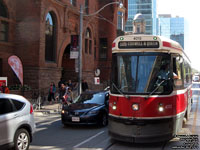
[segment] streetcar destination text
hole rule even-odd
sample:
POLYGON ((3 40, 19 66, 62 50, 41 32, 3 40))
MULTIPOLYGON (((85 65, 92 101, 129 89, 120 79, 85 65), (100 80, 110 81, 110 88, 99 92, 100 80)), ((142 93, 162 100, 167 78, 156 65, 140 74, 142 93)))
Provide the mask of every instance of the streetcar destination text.
POLYGON ((139 48, 159 48, 159 42, 157 41, 120 41, 118 45, 119 48, 122 49, 139 48))

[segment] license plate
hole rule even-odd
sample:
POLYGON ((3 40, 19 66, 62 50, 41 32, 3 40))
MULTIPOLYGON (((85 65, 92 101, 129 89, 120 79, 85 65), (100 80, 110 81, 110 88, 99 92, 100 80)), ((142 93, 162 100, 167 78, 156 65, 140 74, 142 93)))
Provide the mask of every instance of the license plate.
POLYGON ((72 117, 72 122, 80 122, 80 118, 78 117, 72 117))

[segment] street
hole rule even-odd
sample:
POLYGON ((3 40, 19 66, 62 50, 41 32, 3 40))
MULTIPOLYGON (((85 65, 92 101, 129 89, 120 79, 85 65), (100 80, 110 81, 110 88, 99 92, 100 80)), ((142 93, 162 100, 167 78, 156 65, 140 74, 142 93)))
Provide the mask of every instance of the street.
POLYGON ((52 150, 139 150, 174 150, 172 149, 181 150, 186 150, 199 149, 200 121, 200 94, 197 87, 193 91, 193 103, 190 118, 183 127, 183 128, 177 137, 167 142, 160 143, 144 144, 126 143, 112 140, 109 136, 107 131, 108 131, 107 127, 87 126, 68 126, 64 127, 61 122, 60 116, 59 114, 36 116, 35 119, 37 127, 37 131, 34 137, 34 139, 30 146, 30 150, 41 150, 45 149, 52 150))

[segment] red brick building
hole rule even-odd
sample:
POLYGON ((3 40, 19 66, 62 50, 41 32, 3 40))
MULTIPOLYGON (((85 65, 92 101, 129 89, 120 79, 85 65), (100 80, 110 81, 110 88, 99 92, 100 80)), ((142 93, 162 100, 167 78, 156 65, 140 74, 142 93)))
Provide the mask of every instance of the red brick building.
POLYGON ((24 79, 24 83, 32 88, 47 88, 52 81, 57 84, 61 77, 62 77, 66 80, 78 81, 78 73, 76 72, 77 64, 77 60, 73 59, 70 59, 70 50, 73 45, 77 46, 77 42, 71 43, 72 39, 76 41, 79 34, 80 4, 85 5, 83 21, 83 40, 82 53, 83 59, 82 63, 83 67, 83 77, 88 83, 90 88, 101 88, 108 83, 110 75, 112 42, 123 29, 123 25, 127 17, 127 10, 128 0, 123 0, 123 7, 119 8, 117 4, 113 4, 108 6, 96 15, 89 16, 85 16, 85 14, 92 14, 107 4, 119 0, 0 0, 0 77, 8 77, 8 85, 18 84, 20 83, 16 76, 8 64, 8 60, 9 56, 14 55, 18 56, 21 60, 23 65, 24 79), (95 70, 98 68, 101 72, 100 75, 101 85, 94 85, 95 70))

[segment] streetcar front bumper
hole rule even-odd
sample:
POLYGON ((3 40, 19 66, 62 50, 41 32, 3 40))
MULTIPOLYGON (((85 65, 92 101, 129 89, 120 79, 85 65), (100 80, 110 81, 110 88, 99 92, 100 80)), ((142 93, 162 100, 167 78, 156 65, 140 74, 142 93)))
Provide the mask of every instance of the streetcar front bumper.
POLYGON ((179 128, 178 126, 182 126, 182 122, 180 125, 181 119, 181 118, 174 117, 170 118, 154 119, 134 119, 130 120, 109 116, 109 125, 108 123, 109 134, 112 138, 121 141, 139 143, 145 143, 160 142, 167 141, 173 138, 177 132, 179 128))

